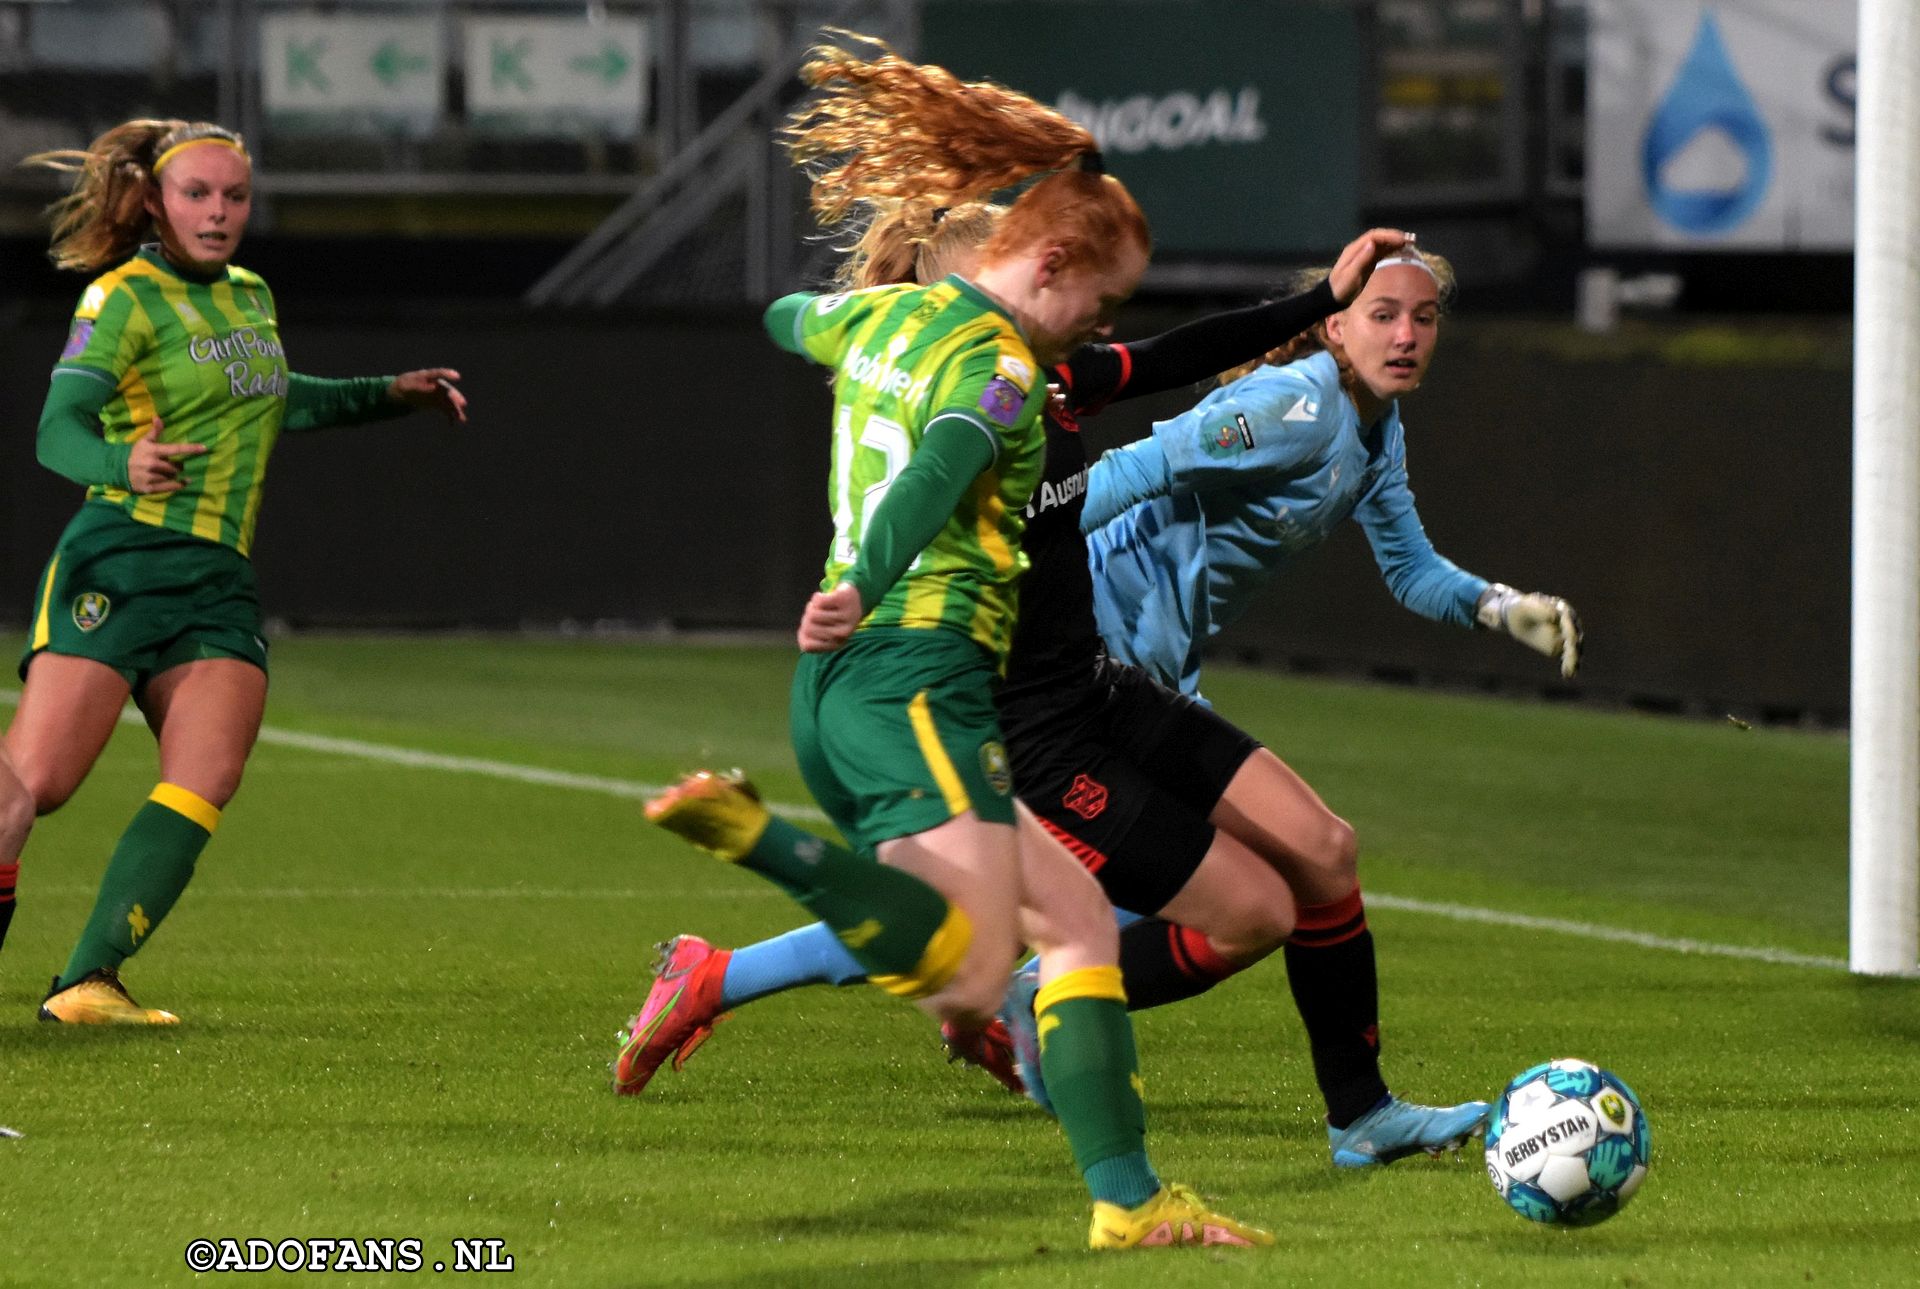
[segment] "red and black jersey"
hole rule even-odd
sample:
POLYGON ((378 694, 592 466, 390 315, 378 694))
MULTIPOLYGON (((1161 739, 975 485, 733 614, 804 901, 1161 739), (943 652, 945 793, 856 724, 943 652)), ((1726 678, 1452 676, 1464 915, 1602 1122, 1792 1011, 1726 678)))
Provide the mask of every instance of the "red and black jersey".
POLYGON ((1019 585, 1019 610, 998 705, 1003 731, 1017 761, 1019 745, 1027 738, 1046 738, 1045 729, 1104 699, 1095 673, 1104 651, 1095 623, 1087 547, 1080 526, 1091 463, 1079 430, 1079 417, 1094 414, 1116 399, 1136 397, 1189 385, 1268 352, 1335 310, 1330 286, 1324 281, 1310 291, 1252 307, 1213 315, 1137 343, 1085 345, 1051 371, 1062 397, 1049 400, 1045 415, 1045 457, 1041 482, 1028 505, 1023 543, 1031 566, 1019 585))
POLYGON ((1046 448, 1041 482, 1028 505, 1023 543, 1031 565, 1019 585, 1020 607, 1000 698, 1004 734, 1015 739, 1014 728, 1037 705, 1051 715, 1074 703, 1075 691, 1089 686, 1102 648, 1095 621, 1086 542, 1080 528, 1090 462, 1080 431, 1079 415, 1097 412, 1126 388, 1132 373, 1132 359, 1125 345, 1095 344, 1083 347, 1049 373, 1060 394, 1048 402, 1044 419, 1046 448))

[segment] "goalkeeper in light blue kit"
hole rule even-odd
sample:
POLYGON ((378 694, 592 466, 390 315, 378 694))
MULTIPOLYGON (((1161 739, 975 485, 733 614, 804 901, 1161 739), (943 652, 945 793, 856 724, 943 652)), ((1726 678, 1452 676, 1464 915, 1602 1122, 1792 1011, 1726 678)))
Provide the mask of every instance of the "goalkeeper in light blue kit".
POLYGON ((1084 514, 1100 632, 1113 656, 1144 668, 1168 685, 1197 696, 1203 645, 1239 617, 1260 587, 1289 559, 1320 544, 1349 515, 1362 525, 1388 586, 1401 604, 1429 619, 1500 631, 1557 661, 1568 679, 1577 668, 1582 637, 1577 617, 1564 599, 1520 592, 1463 571, 1435 551, 1420 522, 1410 488, 1398 399, 1419 387, 1433 354, 1439 320, 1454 292, 1454 273, 1445 259, 1410 248, 1380 263, 1360 299, 1249 369, 1241 369, 1187 413, 1156 424, 1150 436, 1102 456, 1091 472, 1084 514))

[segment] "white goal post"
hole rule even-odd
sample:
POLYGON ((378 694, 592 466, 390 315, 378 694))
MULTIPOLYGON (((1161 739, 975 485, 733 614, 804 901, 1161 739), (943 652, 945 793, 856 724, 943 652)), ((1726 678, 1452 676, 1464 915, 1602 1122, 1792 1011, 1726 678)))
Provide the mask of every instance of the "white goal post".
POLYGON ((1913 0, 1859 0, 1856 190, 1850 792, 1850 969, 1858 974, 1920 975, 1920 5, 1913 0))

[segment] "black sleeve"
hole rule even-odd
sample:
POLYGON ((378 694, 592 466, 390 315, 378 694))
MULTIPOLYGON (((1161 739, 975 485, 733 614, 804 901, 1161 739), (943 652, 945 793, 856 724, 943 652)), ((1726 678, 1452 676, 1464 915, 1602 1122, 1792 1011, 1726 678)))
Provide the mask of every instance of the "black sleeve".
POLYGON ((1264 355, 1338 309, 1328 279, 1305 292, 1253 306, 1211 315, 1137 342, 1082 346, 1060 368, 1070 405, 1080 412, 1093 412, 1113 400, 1137 397, 1187 386, 1264 355))

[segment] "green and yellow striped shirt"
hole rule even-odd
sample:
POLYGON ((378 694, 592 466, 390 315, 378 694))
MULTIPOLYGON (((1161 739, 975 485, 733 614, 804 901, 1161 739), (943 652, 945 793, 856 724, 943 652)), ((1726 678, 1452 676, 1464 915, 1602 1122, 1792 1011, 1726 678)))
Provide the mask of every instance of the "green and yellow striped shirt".
POLYGON ((995 458, 907 571, 869 610, 860 626, 960 630, 1004 662, 1017 612, 1017 582, 1028 563, 1020 547, 1025 508, 1042 472, 1045 443, 1041 415, 1047 390, 1019 328, 983 292, 956 276, 928 287, 900 284, 835 295, 787 297, 768 310, 768 326, 777 343, 834 369, 834 434, 829 498, 836 530, 821 587, 834 588, 855 564, 870 518, 933 424, 951 417, 972 425, 991 441, 995 458))
POLYGON ((141 495, 98 483, 88 490, 87 501, 115 506, 139 522, 190 533, 249 554, 269 458, 285 418, 289 375, 271 293, 258 275, 231 265, 212 282, 185 279, 151 246, 92 282, 83 294, 53 379, 105 381, 114 392, 100 413, 102 432, 109 443, 129 444, 150 433, 158 419, 162 442, 205 444, 206 454, 179 460, 184 487, 174 493, 141 495))

